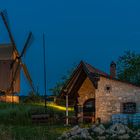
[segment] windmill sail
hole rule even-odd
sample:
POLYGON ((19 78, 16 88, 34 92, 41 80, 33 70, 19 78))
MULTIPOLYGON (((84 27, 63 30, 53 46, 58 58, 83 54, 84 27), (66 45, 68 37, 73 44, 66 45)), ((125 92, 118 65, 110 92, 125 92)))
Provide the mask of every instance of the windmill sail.
MULTIPOLYGON (((6 48, 6 47, 2 48, 2 50, 0 46, 0 96, 0 101, 11 102, 19 102, 19 98, 18 96, 14 96, 15 93, 19 93, 20 91, 20 74, 21 66, 33 90, 33 83, 30 76, 25 64, 22 64, 22 59, 20 59, 25 55, 26 51, 32 40, 32 33, 30 32, 22 50, 21 55, 20 54, 18 51, 14 38, 10 29, 7 13, 6 11, 0 11, 0 16, 3 22, 8 33, 8 34, 10 41, 10 48, 6 48)), ((3 46, 3 44, 1 45, 3 46)))
POLYGON ((30 85, 33 91, 34 91, 34 88, 32 80, 30 75, 27 69, 27 66, 24 64, 22 64, 23 71, 26 77, 29 82, 30 85))
POLYGON ((11 31, 7 21, 6 18, 7 16, 3 13, 5 12, 0 12, 0 14, 4 23, 4 24, 6 28, 11 42, 14 50, 17 56, 19 56, 18 51, 16 47, 16 45, 11 31))

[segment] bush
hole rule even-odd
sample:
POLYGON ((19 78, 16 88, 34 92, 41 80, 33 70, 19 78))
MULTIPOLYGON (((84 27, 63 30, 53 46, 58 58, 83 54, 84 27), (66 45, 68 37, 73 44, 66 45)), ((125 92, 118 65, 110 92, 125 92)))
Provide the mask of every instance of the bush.
POLYGON ((36 103, 41 102, 42 98, 40 97, 39 93, 35 93, 31 91, 30 93, 29 91, 29 95, 22 101, 25 103, 36 103))

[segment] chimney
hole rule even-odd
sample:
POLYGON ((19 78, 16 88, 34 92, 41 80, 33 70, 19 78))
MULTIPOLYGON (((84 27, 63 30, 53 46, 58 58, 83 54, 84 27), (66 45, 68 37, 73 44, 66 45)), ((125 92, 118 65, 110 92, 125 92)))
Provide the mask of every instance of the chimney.
POLYGON ((116 78, 116 63, 112 61, 110 65, 110 75, 112 78, 116 78))

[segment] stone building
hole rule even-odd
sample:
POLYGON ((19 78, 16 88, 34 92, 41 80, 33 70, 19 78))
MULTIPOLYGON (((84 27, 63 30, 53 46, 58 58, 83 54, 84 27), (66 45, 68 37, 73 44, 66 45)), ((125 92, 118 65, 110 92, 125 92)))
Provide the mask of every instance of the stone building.
POLYGON ((116 76, 116 65, 113 61, 110 65, 110 74, 105 73, 82 61, 81 61, 73 73, 70 79, 66 85, 64 86, 61 94, 61 98, 64 98, 66 94, 67 96, 68 94, 69 103, 74 105, 76 113, 76 115, 79 119, 81 121, 88 119, 91 121, 101 120, 101 122, 105 123, 110 121, 113 114, 123 113, 126 114, 133 114, 139 112, 140 112, 140 87, 128 82, 122 81, 117 79, 116 76))

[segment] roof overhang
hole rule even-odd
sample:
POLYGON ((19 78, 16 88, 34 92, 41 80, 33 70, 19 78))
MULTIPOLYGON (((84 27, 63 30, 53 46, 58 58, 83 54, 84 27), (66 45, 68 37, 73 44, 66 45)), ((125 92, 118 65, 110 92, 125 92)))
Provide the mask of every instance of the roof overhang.
POLYGON ((0 60, 11 60, 13 57, 13 49, 12 44, 0 44, 0 60))

